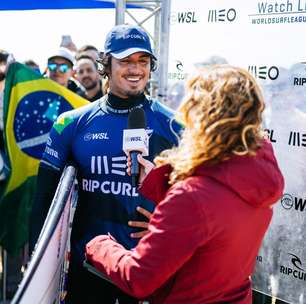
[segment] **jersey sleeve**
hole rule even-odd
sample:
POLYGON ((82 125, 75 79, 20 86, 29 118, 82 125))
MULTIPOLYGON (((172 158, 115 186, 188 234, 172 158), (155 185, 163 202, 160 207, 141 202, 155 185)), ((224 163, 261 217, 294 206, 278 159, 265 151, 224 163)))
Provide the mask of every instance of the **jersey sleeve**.
POLYGON ((151 108, 155 115, 155 116, 159 121, 161 127, 160 128, 159 132, 166 138, 169 143, 171 143, 171 146, 175 145, 179 145, 178 144, 183 127, 183 125, 177 120, 175 116, 175 112, 166 106, 157 101, 153 100, 152 99, 152 103, 151 108))
POLYGON ((49 135, 43 155, 41 161, 41 166, 56 169, 54 170, 62 171, 66 164, 69 158, 71 151, 71 143, 73 139, 73 135, 75 123, 74 124, 75 119, 68 111, 59 116, 55 123, 54 123, 49 135))

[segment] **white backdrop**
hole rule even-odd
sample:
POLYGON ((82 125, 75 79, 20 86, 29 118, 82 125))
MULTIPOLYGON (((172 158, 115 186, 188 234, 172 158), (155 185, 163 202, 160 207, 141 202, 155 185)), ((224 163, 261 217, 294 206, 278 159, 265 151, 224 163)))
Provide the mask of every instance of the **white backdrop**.
POLYGON ((263 90, 266 102, 265 119, 264 124, 270 135, 279 164, 285 177, 285 194, 275 207, 273 219, 257 260, 256 271, 253 277, 253 288, 292 303, 306 303, 306 165, 306 13, 306 0, 277 0, 273 1, 239 0, 200 1, 194 0, 172 0, 170 36, 169 78, 169 97, 171 107, 176 108, 183 94, 183 82, 197 66, 215 63, 227 63, 247 69, 256 77, 263 90))

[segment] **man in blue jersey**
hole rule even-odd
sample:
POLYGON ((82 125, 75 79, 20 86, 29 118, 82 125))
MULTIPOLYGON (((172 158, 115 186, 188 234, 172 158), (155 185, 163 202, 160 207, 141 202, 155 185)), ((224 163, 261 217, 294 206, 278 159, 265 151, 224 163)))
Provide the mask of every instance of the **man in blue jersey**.
POLYGON ((74 164, 78 169, 79 198, 74 218, 71 237, 71 257, 68 281, 68 293, 65 303, 107 303, 115 304, 117 299, 120 304, 131 303, 138 303, 138 300, 122 293, 119 289, 84 269, 82 265, 85 254, 85 245, 94 237, 100 234, 110 233, 115 239, 127 248, 133 248, 146 232, 147 223, 143 222, 153 209, 153 203, 144 199, 131 184, 131 179, 126 173, 126 156, 122 149, 123 129, 127 129, 128 113, 135 108, 142 108, 145 112, 147 124, 146 130, 149 136, 149 160, 153 160, 154 156, 176 144, 180 127, 173 119, 173 113, 159 102, 144 95, 144 91, 156 59, 153 54, 149 38, 143 29, 137 26, 121 25, 114 27, 106 37, 105 51, 100 61, 102 67, 101 74, 107 77, 109 82, 109 92, 100 99, 85 107, 62 114, 52 128, 40 166, 38 180, 38 192, 34 203, 31 240, 32 246, 37 238, 48 210, 63 168, 68 163, 74 164))

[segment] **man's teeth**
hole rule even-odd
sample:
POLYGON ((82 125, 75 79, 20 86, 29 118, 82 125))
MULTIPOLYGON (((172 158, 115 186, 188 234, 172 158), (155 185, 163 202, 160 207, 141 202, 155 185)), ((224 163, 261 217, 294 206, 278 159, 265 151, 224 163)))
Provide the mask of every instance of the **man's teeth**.
POLYGON ((140 77, 127 77, 127 80, 130 81, 139 81, 140 79, 140 77))

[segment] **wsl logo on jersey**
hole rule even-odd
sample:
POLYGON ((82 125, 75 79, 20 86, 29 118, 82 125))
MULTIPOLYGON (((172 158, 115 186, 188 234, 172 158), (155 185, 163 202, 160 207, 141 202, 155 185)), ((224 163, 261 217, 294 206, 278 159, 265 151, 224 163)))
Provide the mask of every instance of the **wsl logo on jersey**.
POLYGON ((86 133, 84 136, 84 141, 101 140, 107 140, 109 139, 108 134, 107 132, 101 132, 99 133, 86 133))
POLYGON ((70 110, 72 107, 63 97, 55 93, 47 91, 38 91, 26 95, 20 100, 16 109, 14 124, 14 133, 18 147, 26 154, 37 159, 41 158, 48 136, 48 135, 53 123, 57 118, 60 113, 70 110))

